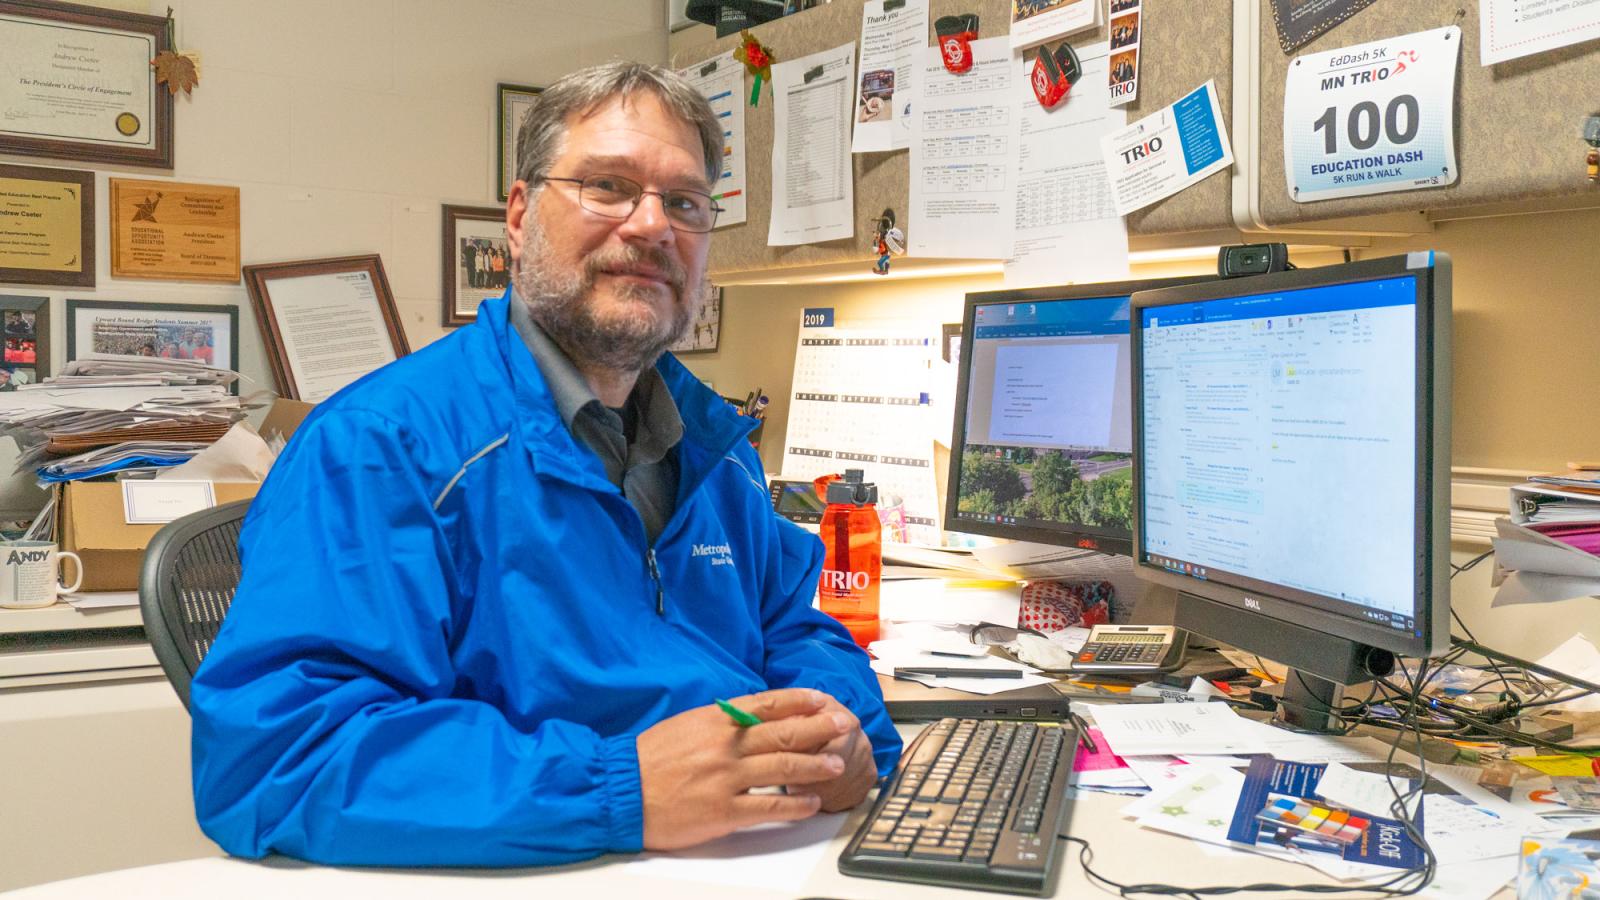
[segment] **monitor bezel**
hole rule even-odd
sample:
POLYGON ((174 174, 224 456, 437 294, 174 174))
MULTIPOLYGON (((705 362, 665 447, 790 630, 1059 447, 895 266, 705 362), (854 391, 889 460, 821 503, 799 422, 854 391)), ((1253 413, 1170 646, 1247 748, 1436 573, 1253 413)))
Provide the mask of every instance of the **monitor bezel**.
MULTIPOLYGON (((1142 579, 1233 608, 1242 614, 1262 616, 1309 627, 1398 654, 1418 657, 1437 656, 1449 647, 1449 542, 1451 342, 1450 259, 1443 253, 1422 252, 1387 258, 1223 280, 1206 285, 1169 288, 1135 294, 1131 305, 1134 466, 1134 571, 1142 579), (1403 631, 1318 607, 1323 595, 1225 573, 1220 580, 1176 573, 1150 563, 1143 532, 1145 498, 1142 450, 1144 445, 1143 310, 1170 305, 1401 277, 1416 277, 1415 333, 1417 370, 1415 406, 1417 492, 1415 510, 1413 590, 1416 601, 1416 632, 1403 631)), ((1359 503, 1361 486, 1352 485, 1352 499, 1359 503)))
MULTIPOLYGON (((1101 528, 1077 523, 1070 529, 1057 529, 1021 524, 998 524, 959 519, 958 512, 962 451, 965 445, 966 415, 976 308, 980 306, 1035 302, 1071 301, 1130 296, 1139 291, 1216 281, 1216 276, 1207 275, 1075 284, 967 293, 964 302, 962 327, 963 343, 957 379, 951 447, 944 503, 944 530, 1058 546, 1086 549, 1123 556, 1133 555, 1132 529, 1101 528)), ((1130 299, 1130 330, 1133 316, 1130 299)))

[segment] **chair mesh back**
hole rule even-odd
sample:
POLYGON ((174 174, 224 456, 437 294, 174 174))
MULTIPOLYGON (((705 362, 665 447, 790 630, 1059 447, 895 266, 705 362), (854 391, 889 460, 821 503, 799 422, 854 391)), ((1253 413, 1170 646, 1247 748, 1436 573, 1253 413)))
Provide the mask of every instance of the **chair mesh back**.
POLYGON ((196 535, 179 549, 167 586, 170 596, 175 598, 181 614, 176 623, 181 627, 181 634, 174 634, 192 673, 208 653, 227 613, 242 574, 238 551, 238 543, 242 519, 222 523, 196 535))

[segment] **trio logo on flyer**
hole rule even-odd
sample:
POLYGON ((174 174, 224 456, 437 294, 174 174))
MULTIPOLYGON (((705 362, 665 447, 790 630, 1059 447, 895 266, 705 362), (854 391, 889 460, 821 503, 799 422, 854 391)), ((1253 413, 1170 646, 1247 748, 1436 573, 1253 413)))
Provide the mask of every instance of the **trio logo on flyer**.
POLYGON ((1164 145, 1163 139, 1159 134, 1146 141, 1120 151, 1124 164, 1131 164, 1139 160, 1159 153, 1164 145))
POLYGON ((1414 50, 1400 50, 1390 59, 1388 47, 1375 47, 1356 53, 1348 53, 1333 57, 1327 64, 1329 74, 1322 76, 1319 90, 1326 91, 1351 86, 1368 85, 1388 80, 1405 72, 1410 64, 1416 64, 1419 54, 1414 50))

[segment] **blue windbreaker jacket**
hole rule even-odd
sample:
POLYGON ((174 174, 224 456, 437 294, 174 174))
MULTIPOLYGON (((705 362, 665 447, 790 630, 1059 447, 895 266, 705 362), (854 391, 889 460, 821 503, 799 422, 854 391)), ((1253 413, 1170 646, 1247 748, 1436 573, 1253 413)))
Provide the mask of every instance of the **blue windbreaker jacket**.
POLYGON ((772 513, 758 458, 745 439, 750 426, 669 355, 657 364, 685 422, 677 510, 652 548, 637 513, 563 424, 532 355, 508 322, 508 295, 482 305, 477 322, 366 377, 308 415, 252 505, 241 538, 244 578, 219 636, 192 683, 193 777, 197 815, 204 832, 234 856, 257 857, 274 852, 330 864, 503 866, 558 863, 642 847, 642 818, 636 735, 665 717, 722 698, 779 687, 810 686, 830 693, 860 717, 881 774, 890 772, 901 749, 867 660, 842 627, 811 607, 824 551, 818 539, 772 513))

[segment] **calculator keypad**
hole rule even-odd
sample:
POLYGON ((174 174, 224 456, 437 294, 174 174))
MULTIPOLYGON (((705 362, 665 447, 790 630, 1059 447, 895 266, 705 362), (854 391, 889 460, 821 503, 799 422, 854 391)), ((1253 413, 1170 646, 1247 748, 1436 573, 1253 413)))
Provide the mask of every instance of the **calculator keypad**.
POLYGON ((1159 663, 1166 648, 1166 644, 1131 644, 1102 643, 1086 645, 1076 658, 1080 664, 1116 664, 1132 666, 1146 665, 1159 663))

